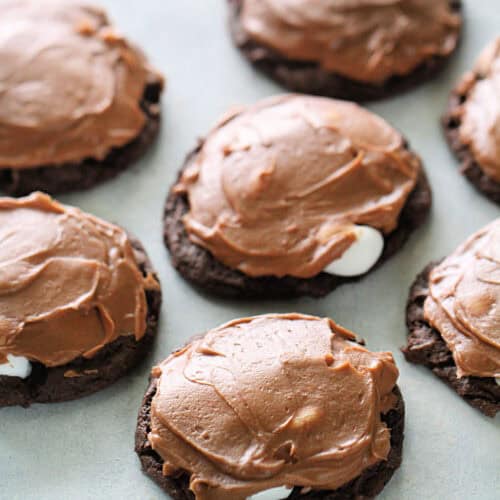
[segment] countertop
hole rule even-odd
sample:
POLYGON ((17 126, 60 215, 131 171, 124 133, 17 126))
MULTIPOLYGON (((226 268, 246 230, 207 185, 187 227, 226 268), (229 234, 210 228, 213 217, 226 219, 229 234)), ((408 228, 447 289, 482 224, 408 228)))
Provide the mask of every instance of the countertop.
POLYGON ((171 266, 162 239, 162 211, 165 197, 187 153, 227 108, 285 91, 252 69, 231 43, 227 28, 227 12, 225 0, 141 1, 101 0, 120 29, 144 48, 151 60, 167 77, 167 86, 162 103, 163 125, 157 143, 139 163, 117 178, 88 191, 59 197, 63 201, 122 225, 141 238, 159 274, 163 286, 164 300, 158 339, 153 353, 131 374, 103 392, 75 402, 0 410, 0 500, 160 499, 166 496, 143 474, 133 449, 136 417, 151 366, 195 334, 240 316, 272 312, 298 312, 331 317, 365 339, 370 350, 392 350, 401 372, 400 383, 407 409, 403 464, 379 498, 386 500, 472 499, 493 500, 500 497, 500 418, 489 419, 470 407, 427 369, 406 363, 398 348, 405 343, 405 304, 409 285, 417 273, 431 260, 442 257, 454 249, 467 236, 499 215, 499 208, 480 195, 457 172, 457 162, 448 149, 438 122, 455 79, 471 66, 481 48, 500 32, 500 8, 497 0, 466 1, 465 28, 462 45, 444 72, 436 79, 398 97, 367 105, 403 132, 424 161, 434 192, 434 205, 430 219, 395 257, 357 284, 343 286, 325 298, 267 302, 241 302, 218 299, 198 292, 182 279, 171 266))

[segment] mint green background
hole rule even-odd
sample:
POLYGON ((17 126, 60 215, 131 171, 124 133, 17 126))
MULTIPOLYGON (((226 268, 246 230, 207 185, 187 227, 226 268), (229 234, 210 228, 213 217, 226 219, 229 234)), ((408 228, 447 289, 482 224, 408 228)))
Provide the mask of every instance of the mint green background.
POLYGON ((102 0, 121 30, 143 46, 153 63, 166 74, 168 82, 162 105, 164 121, 159 142, 137 166, 111 182, 87 192, 61 197, 62 202, 70 203, 125 226, 142 239, 161 277, 165 299, 156 351, 134 373, 107 390, 78 402, 0 410, 0 500, 160 499, 165 497, 141 471, 132 448, 136 414, 146 385, 149 367, 196 333, 236 317, 272 311, 294 311, 329 316, 364 337, 372 350, 393 350, 401 371, 400 383, 407 405, 407 416, 404 464, 380 496, 386 500, 473 500, 492 500, 500 496, 500 419, 490 420, 471 408, 428 371, 406 363, 398 349, 405 341, 404 310, 408 287, 414 277, 428 261, 445 255, 469 234, 500 214, 498 208, 480 196, 457 174, 457 164, 445 145, 438 122, 454 80, 471 65, 480 49, 499 32, 500 12, 498 0, 466 1, 466 27, 462 47, 441 77, 407 94, 368 106, 402 130, 424 161, 434 189, 435 202, 430 222, 415 234, 402 252, 359 284, 345 286, 323 299, 258 303, 230 302, 203 295, 191 288, 171 269, 162 241, 161 218, 165 195, 186 153, 230 105, 248 103, 283 90, 252 70, 232 45, 226 30, 225 0, 102 0))

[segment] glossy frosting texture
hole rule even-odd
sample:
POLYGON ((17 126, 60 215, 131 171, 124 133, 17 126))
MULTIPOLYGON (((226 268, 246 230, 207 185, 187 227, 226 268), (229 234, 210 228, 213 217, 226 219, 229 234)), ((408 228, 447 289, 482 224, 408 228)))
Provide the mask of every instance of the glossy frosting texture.
POLYGON ((103 347, 123 335, 134 335, 138 341, 145 333, 147 308, 144 288, 158 285, 151 276, 145 278, 138 268, 131 245, 125 232, 120 228, 84 213, 75 208, 61 205, 42 193, 36 193, 28 197, 18 199, 0 198, 0 363, 7 363, 7 355, 22 356, 50 367, 63 365, 81 356, 92 357, 103 347))
POLYGON ((425 316, 431 325, 439 331, 452 352, 457 368, 457 376, 500 377, 500 219, 498 219, 473 235, 452 254, 431 272, 429 283, 429 295, 424 305, 425 316))
POLYGON ((460 15, 451 9, 449 0, 243 0, 240 16, 242 28, 249 38, 273 49, 286 58, 320 64, 324 69, 355 80, 376 84, 381 83, 396 75, 407 75, 432 56, 446 57, 456 48, 461 24, 460 15))
POLYGON ((123 146, 138 136, 145 124, 145 115, 140 106, 146 83, 153 73, 141 52, 118 34, 108 20, 104 11, 78 0, 3 0, 0 4, 0 168, 25 168, 76 162, 89 157, 101 160, 115 147, 123 146))
POLYGON ((484 172, 495 181, 500 182, 500 36, 483 51, 476 64, 473 73, 466 75, 463 85, 470 85, 471 87, 464 102, 459 111, 461 125, 459 131, 461 141, 470 147, 476 161, 484 172))
POLYGON ((407 150, 401 135, 380 118, 352 103, 314 97, 287 95, 265 100, 251 107, 234 112, 211 131, 176 186, 178 192, 187 194, 190 210, 184 218, 185 227, 193 242, 208 249, 218 260, 251 276, 264 275, 310 277, 319 273, 332 261, 339 258, 356 239, 355 224, 368 225, 387 234, 396 228, 401 210, 414 187, 421 168, 420 160, 407 150))
POLYGON ((390 433, 380 416, 394 405, 393 391, 398 375, 391 353, 372 353, 352 342, 353 335, 330 320, 296 314, 259 316, 237 320, 210 331, 153 369, 153 376, 157 377, 157 391, 151 405, 151 431, 148 438, 153 448, 164 460, 163 474, 170 475, 184 469, 190 476, 190 487, 198 500, 242 500, 257 492, 283 485, 299 485, 316 489, 335 489, 357 476, 366 468, 386 458, 390 449, 390 433))

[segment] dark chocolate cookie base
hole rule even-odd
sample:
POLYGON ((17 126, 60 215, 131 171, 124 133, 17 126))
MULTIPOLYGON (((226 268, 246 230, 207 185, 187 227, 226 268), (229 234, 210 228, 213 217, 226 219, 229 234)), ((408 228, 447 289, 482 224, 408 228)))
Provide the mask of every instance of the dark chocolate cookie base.
MULTIPOLYGON (((185 228, 182 218, 190 209, 186 196, 170 191, 164 211, 164 241, 170 252, 172 264, 184 278, 205 291, 224 297, 253 299, 258 298, 274 298, 279 299, 306 295, 314 297, 321 297, 329 293, 342 284, 357 281, 364 276, 350 277, 341 277, 323 273, 311 278, 305 279, 288 276, 281 278, 271 276, 257 277, 250 277, 237 270, 229 268, 214 258, 209 251, 191 242, 185 228)), ((376 266, 380 265, 400 249, 413 231, 425 222, 431 205, 431 190, 423 170, 416 187, 408 199, 402 211, 397 229, 385 237, 385 245, 383 253, 376 266)), ((184 170, 196 156, 198 149, 189 155, 182 170, 184 170)))
MULTIPOLYGON (((387 460, 378 463, 367 469, 359 476, 337 490, 331 491, 311 491, 301 495, 302 488, 297 487, 292 490, 287 500, 297 499, 306 500, 363 500, 373 498, 380 493, 401 464, 404 433, 404 402, 398 387, 393 392, 397 397, 397 403, 395 408, 382 416, 382 420, 386 423, 391 432, 391 449, 387 460)), ((154 480, 159 486, 175 500, 195 500, 194 494, 189 490, 189 476, 185 473, 176 477, 167 477, 162 474, 163 460, 151 447, 147 439, 150 428, 150 417, 151 403, 156 391, 156 382, 154 379, 150 384, 144 397, 139 413, 135 438, 135 450, 139 457, 144 473, 154 480)))
MULTIPOLYGON (((143 359, 152 346, 156 334, 161 303, 161 290, 151 290, 146 292, 148 310, 146 332, 142 340, 136 341, 134 336, 122 336, 112 343, 104 347, 95 357, 88 359, 81 357, 70 363, 60 367, 48 368, 39 363, 32 363, 32 374, 26 379, 15 377, 0 376, 0 407, 21 405, 27 407, 34 403, 50 403, 74 400, 94 393, 110 385, 127 373, 143 359), (72 377, 64 376, 69 371, 76 372, 80 376, 72 377)), ((132 239, 136 259, 139 266, 144 275, 155 272, 141 244, 136 240, 132 239)))
POLYGON ((146 120, 145 126, 137 137, 125 146, 113 149, 103 160, 96 160, 92 158, 83 159, 82 161, 55 166, 45 166, 23 169, 0 168, 0 190, 12 196, 23 196, 35 191, 43 191, 50 194, 55 194, 73 191, 89 189, 95 185, 115 177, 143 155, 156 138, 160 125, 160 110, 158 105, 162 89, 162 82, 157 80, 149 82, 145 90, 141 104, 146 120))
MULTIPOLYGON (((448 109, 442 121, 444 130, 449 146, 460 162, 460 171, 476 189, 494 202, 500 205, 500 183, 496 181, 487 175, 476 161, 473 153, 470 148, 461 141, 459 131, 461 123, 459 109, 467 99, 468 93, 472 87, 471 85, 459 85, 452 92, 448 104, 448 109)), ((476 81, 480 78, 476 75, 476 81)))
MULTIPOLYGON (((419 84, 431 79, 443 69, 450 57, 432 56, 409 74, 404 76, 395 76, 378 85, 353 80, 335 73, 328 72, 315 63, 290 60, 280 55, 270 48, 250 39, 241 27, 239 18, 242 4, 242 0, 228 0, 230 8, 230 26, 233 39, 236 45, 246 57, 257 69, 292 91, 329 97, 353 100, 359 102, 386 98, 405 91, 419 84)), ((459 0, 450 0, 450 7, 460 13, 463 3, 459 0)))
POLYGON ((410 290, 407 308, 408 343, 402 350, 407 361, 428 367, 440 378, 445 382, 467 402, 489 417, 494 417, 500 410, 500 387, 496 383, 494 378, 465 377, 457 378, 456 366, 451 353, 444 340, 436 329, 432 328, 425 320, 423 307, 428 294, 428 280, 430 272, 438 263, 430 263, 417 277, 410 290))

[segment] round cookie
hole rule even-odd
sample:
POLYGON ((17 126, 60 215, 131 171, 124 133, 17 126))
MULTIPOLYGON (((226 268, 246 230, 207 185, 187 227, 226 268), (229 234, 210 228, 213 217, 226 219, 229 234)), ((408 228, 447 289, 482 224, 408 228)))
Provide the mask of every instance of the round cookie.
POLYGON ((456 155, 460 163, 460 171, 476 188, 495 203, 500 204, 500 134, 498 125, 500 118, 500 37, 497 37, 481 54, 473 70, 465 74, 452 92, 448 104, 448 109, 443 119, 443 127, 450 146, 456 155))
POLYGON ((71 207, 61 205, 44 194, 35 193, 29 197, 17 199, 0 198, 0 238, 4 243, 0 252, 0 286, 2 297, 0 308, 0 407, 18 405, 26 407, 33 403, 47 403, 73 400, 96 392, 116 381, 142 360, 151 347, 156 334, 161 301, 161 289, 156 275, 141 243, 130 237, 120 228, 71 207))
POLYGON ((381 1, 367 0, 356 2, 331 0, 313 3, 303 0, 228 0, 230 9, 230 25, 234 42, 254 66, 292 91, 360 101, 388 97, 431 78, 439 72, 457 47, 461 31, 461 0, 419 0, 381 1))
POLYGON ((419 158, 409 150, 403 137, 380 118, 354 104, 317 97, 287 95, 264 100, 253 106, 233 112, 218 124, 189 156, 166 202, 164 218, 164 237, 174 266, 186 279, 203 289, 222 296, 257 298, 278 298, 302 295, 323 296, 343 283, 357 280, 373 267, 382 263, 400 248, 412 232, 425 221, 431 205, 431 192, 419 158), (356 235, 361 228, 363 238, 356 235))
POLYGON ((11 195, 24 195, 36 190, 54 193, 85 189, 115 176, 140 157, 154 140, 159 129, 160 117, 159 99, 163 86, 163 78, 148 63, 143 53, 119 34, 100 8, 76 0, 6 0, 0 4, 0 61, 2 88, 0 99, 0 189, 11 195))
POLYGON ((500 320, 500 287, 497 281, 480 279, 484 275, 495 277, 500 273, 498 249, 500 240, 500 218, 473 235, 450 256, 439 263, 431 263, 417 277, 410 290, 407 309, 408 343, 402 350, 408 361, 428 367, 458 393, 463 399, 489 417, 494 417, 500 410, 500 386, 495 377, 500 381, 500 348, 497 340, 500 320))
POLYGON ((349 498, 372 498, 380 492, 401 463, 404 426, 404 403, 396 383, 398 372, 390 353, 372 353, 356 343, 353 335, 330 320, 297 314, 257 316, 233 321, 196 338, 152 370, 151 382, 140 409, 136 433, 136 447, 144 472, 174 499, 202 500, 259 498, 258 492, 271 490, 274 494, 265 498, 291 498, 342 500, 349 498), (370 430, 361 444, 358 438, 367 425, 370 430))

